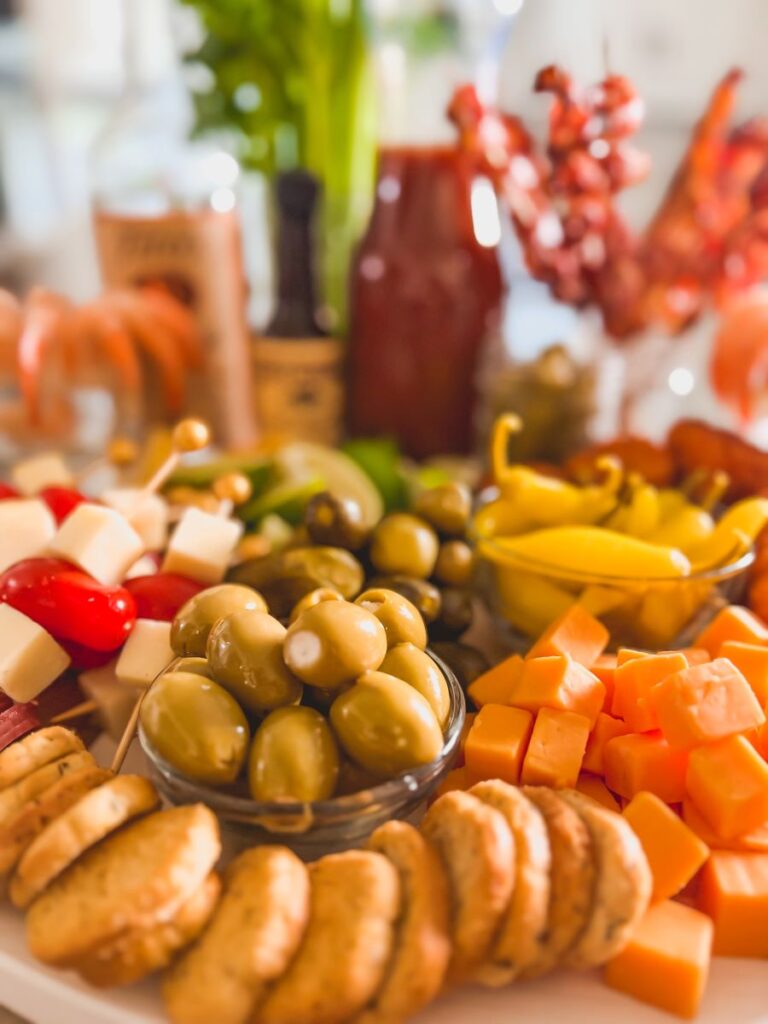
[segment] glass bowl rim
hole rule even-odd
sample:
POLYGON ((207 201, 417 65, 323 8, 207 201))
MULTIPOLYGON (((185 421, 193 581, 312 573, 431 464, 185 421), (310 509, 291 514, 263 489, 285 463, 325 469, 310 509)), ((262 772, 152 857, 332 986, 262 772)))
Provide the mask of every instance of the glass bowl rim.
MULTIPOLYGON (((435 760, 367 789, 321 801, 257 801, 249 797, 234 796, 214 787, 186 777, 157 754, 146 736, 139 720, 138 733, 141 748, 153 767, 184 801, 202 801, 215 812, 230 819, 260 824, 264 819, 283 820, 308 820, 322 826, 347 821, 350 817, 365 814, 373 807, 388 804, 395 806, 413 799, 431 783, 438 780, 451 762, 458 748, 466 714, 466 698, 456 675, 443 659, 427 648, 427 652, 443 674, 449 691, 450 709, 443 748, 435 760)), ((170 672, 179 659, 175 660, 163 673, 170 672)))
POLYGON ((510 569, 577 583, 622 587, 661 584, 676 585, 706 582, 717 583, 736 577, 752 566, 756 557, 754 544, 734 560, 714 568, 698 571, 686 576, 664 576, 660 575, 630 576, 581 572, 560 567, 553 564, 517 554, 501 548, 498 538, 485 538, 476 541, 477 555, 498 570, 510 569), (484 554, 483 550, 496 550, 504 555, 504 561, 484 554))

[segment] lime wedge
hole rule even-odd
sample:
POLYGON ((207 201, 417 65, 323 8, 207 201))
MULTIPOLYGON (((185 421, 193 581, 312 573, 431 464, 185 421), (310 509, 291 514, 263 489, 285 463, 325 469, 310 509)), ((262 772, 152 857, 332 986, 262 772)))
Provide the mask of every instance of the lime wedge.
MULTIPOLYGON (((373 526, 382 517, 384 509, 380 493, 370 478, 355 462, 342 452, 320 445, 302 442, 296 442, 286 445, 275 453, 273 464, 277 473, 282 479, 285 486, 291 483, 295 486, 310 481, 322 481, 322 488, 341 498, 346 498, 356 501, 361 508, 366 525, 373 526)), ((278 509, 269 509, 283 515, 278 509)))
POLYGON ((300 523, 307 503, 314 494, 326 489, 324 480, 316 476, 311 479, 298 483, 291 481, 284 481, 271 487, 238 509, 236 515, 247 523, 254 524, 261 522, 266 516, 275 515, 293 525, 300 523))

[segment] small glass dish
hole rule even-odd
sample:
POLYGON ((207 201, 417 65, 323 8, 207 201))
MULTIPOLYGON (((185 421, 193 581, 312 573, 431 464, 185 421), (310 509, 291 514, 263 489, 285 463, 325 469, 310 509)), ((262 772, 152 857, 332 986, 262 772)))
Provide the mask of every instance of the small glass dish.
POLYGON ((315 802, 260 802, 196 782, 185 777, 156 754, 139 725, 139 738, 148 763, 150 776, 166 801, 174 805, 202 802, 216 813, 225 832, 225 839, 230 847, 279 842, 288 846, 305 859, 312 859, 326 853, 361 845, 379 825, 392 818, 406 819, 416 816, 451 767, 458 749, 466 711, 464 694, 456 676, 440 658, 428 652, 444 675, 450 696, 450 710, 442 753, 436 760, 374 787, 351 794, 315 802))
POLYGON ((685 577, 639 578, 581 573, 514 555, 493 540, 483 540, 478 548, 479 560, 478 580, 479 586, 495 618, 501 625, 511 648, 526 651, 549 624, 572 604, 578 602, 604 623, 611 635, 611 648, 630 647, 651 650, 662 650, 690 646, 698 634, 725 605, 738 602, 744 591, 748 572, 755 559, 754 550, 749 550, 725 565, 685 577))

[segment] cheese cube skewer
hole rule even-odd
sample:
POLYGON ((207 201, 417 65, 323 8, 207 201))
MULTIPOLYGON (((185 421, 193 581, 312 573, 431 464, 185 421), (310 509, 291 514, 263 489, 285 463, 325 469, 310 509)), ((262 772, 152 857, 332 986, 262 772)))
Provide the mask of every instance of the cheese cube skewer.
POLYGON ((59 454, 53 452, 41 454, 21 461, 13 466, 10 472, 11 481, 18 491, 25 496, 33 496, 39 494, 44 488, 53 486, 70 487, 75 486, 75 477, 59 454))
POLYGON ((49 550, 52 554, 72 562, 106 586, 119 584, 128 570, 144 552, 144 544, 141 538, 124 517, 114 510, 101 505, 83 503, 75 508, 62 524, 50 544, 49 550))
POLYGON ((152 551, 160 551, 165 545, 168 526, 168 504, 160 495, 150 493, 142 488, 125 488, 107 489, 101 496, 102 503, 122 514, 142 539, 147 550, 152 551))
POLYGON ((33 700, 71 664, 69 656, 47 631, 21 612, 6 603, 0 606, 0 689, 14 701, 21 703, 33 700))
POLYGON ((215 515, 190 507, 185 510, 171 537, 162 566, 162 571, 184 575, 205 584, 216 584, 222 581, 245 528, 241 522, 215 515))
POLYGON ((55 520, 47 505, 39 499, 5 499, 0 504, 0 572, 3 572, 12 565, 22 560, 43 554, 57 531, 55 520))
POLYGON ((115 668, 115 675, 120 683, 147 689, 152 682, 175 659, 170 641, 171 623, 146 619, 138 619, 118 658, 115 668))

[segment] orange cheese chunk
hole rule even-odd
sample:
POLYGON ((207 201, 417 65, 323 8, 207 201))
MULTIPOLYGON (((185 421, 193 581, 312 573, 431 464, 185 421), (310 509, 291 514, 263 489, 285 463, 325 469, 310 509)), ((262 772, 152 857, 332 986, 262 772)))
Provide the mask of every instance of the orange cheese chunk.
POLYGON ((653 902, 665 900, 679 893, 693 878, 709 857, 709 848, 665 803, 652 793, 644 791, 637 794, 624 809, 623 814, 637 835, 646 854, 653 878, 653 902))
POLYGON ((435 797, 441 796, 445 793, 456 790, 465 790, 469 788, 471 784, 468 778, 466 768, 461 767, 453 769, 447 773, 438 786, 435 792, 435 797))
POLYGON ((714 920, 714 954, 724 956, 767 958, 768 954, 768 853, 739 853, 715 851, 701 875, 698 906, 714 920))
POLYGON ((519 783, 521 768, 533 725, 533 715, 526 710, 502 705, 487 704, 479 711, 467 736, 464 752, 467 776, 473 783, 489 779, 500 779, 511 784, 519 783))
POLYGON ((669 676, 654 687, 650 699, 662 733, 671 746, 677 749, 689 749, 761 726, 765 721, 765 716, 752 690, 741 672, 726 658, 718 658, 706 664, 685 669, 669 676))
POLYGON ((705 648, 699 647, 689 647, 676 650, 666 651, 660 651, 659 654, 682 654, 688 663, 689 667, 706 663, 711 660, 711 656, 705 648))
POLYGON ((609 741, 604 747, 604 766, 605 782, 609 789, 628 799, 645 790, 653 793, 666 803, 678 803, 684 798, 688 753, 671 749, 659 732, 619 736, 609 741))
POLYGON ((764 710, 768 705, 768 646, 762 646, 735 641, 728 641, 722 644, 718 653, 718 658, 727 658, 742 674, 752 689, 759 704, 764 710))
POLYGON ((526 660, 521 673, 513 688, 512 704, 535 712, 543 708, 572 711, 584 716, 594 723, 601 711, 605 698, 605 685, 586 668, 567 655, 559 655, 526 660))
POLYGON ((732 605, 721 610, 713 620, 696 639, 695 646, 706 648, 714 659, 724 642, 732 641, 761 645, 768 645, 768 629, 757 616, 744 607, 732 605))
POLYGON ((697 1014, 706 985, 710 967, 713 927, 709 917, 683 904, 667 901, 653 905, 638 925, 624 950, 606 965, 604 979, 608 985, 637 999, 685 1018, 692 1018, 697 1014))
POLYGON ((682 816, 684 821, 693 832, 712 850, 730 850, 738 852, 768 852, 768 823, 746 833, 726 839, 717 834, 698 810, 688 796, 682 801, 682 816))
POLYGON ((605 713, 600 713, 594 725, 588 741, 582 769, 593 774, 602 776, 604 772, 604 750, 607 743, 618 736, 625 735, 631 732, 629 726, 624 722, 605 713))
POLYGON ((768 761, 768 721, 765 724, 757 729, 749 731, 745 736, 764 760, 768 761))
POLYGON ((474 722, 476 717, 476 712, 467 712, 460 736, 457 757, 454 767, 459 767, 463 766, 465 762, 464 750, 467 738, 474 722))
POLYGON ((575 602, 544 631, 528 653, 527 658, 535 658, 568 654, 574 661, 589 668, 606 649, 609 639, 609 633, 605 626, 581 605, 575 602))
POLYGON ((545 785, 555 788, 573 788, 577 782, 583 759, 590 728, 589 718, 573 712, 544 708, 538 712, 522 767, 521 778, 522 784, 545 785))
POLYGON ((768 823, 768 766, 744 736, 733 736, 691 751, 686 778, 686 790, 696 806, 713 829, 724 838, 729 839, 768 823))
POLYGON ((627 648, 620 648, 617 653, 617 667, 620 667, 630 661, 648 657, 651 652, 637 649, 627 648))
POLYGON ((612 704, 614 685, 614 677, 617 664, 617 656, 614 654, 603 654, 590 666, 590 670, 602 682, 606 689, 606 695, 603 710, 609 712, 612 704))
POLYGON ((592 799, 599 804, 616 813, 620 813, 621 809, 619 803, 610 791, 600 779, 588 774, 581 774, 576 784, 576 790, 592 799))
POLYGON ((658 728, 655 711, 649 700, 651 691, 658 683, 672 674, 688 668, 688 664, 683 654, 677 653, 662 655, 649 655, 628 660, 618 666, 615 674, 612 712, 615 717, 623 718, 633 731, 640 732, 652 731, 658 728))
POLYGON ((523 658, 519 655, 512 655, 474 680, 467 689, 467 693, 476 707, 481 708, 487 704, 512 704, 511 695, 513 687, 519 676, 523 665, 523 658))

